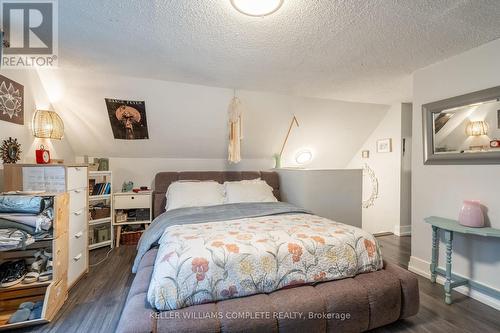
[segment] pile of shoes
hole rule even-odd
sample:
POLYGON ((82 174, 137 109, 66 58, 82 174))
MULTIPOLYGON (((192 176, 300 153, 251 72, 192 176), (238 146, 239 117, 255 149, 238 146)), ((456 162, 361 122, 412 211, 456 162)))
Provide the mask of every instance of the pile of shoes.
POLYGON ((23 281, 22 280, 23 284, 29 284, 37 281, 42 282, 48 281, 52 279, 52 253, 49 252, 47 248, 36 252, 33 259, 27 260, 27 263, 30 263, 29 271, 23 281))
POLYGON ((52 253, 47 249, 43 249, 36 252, 35 253, 33 258, 5 262, 0 265, 0 287, 5 288, 10 287, 22 282, 24 284, 30 284, 36 282, 44 282, 52 280, 52 253))

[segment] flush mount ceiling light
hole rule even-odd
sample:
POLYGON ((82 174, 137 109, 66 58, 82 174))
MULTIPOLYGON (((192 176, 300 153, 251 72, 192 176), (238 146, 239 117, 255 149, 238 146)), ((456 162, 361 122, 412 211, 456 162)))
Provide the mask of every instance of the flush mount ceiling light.
POLYGON ((284 0, 230 0, 234 8, 243 14, 256 17, 261 17, 269 15, 277 11, 283 4, 284 0))
POLYGON ((303 165, 308 163, 312 160, 313 156, 311 151, 307 150, 301 150, 303 151, 299 151, 295 156, 295 158, 296 162, 300 165, 303 165))

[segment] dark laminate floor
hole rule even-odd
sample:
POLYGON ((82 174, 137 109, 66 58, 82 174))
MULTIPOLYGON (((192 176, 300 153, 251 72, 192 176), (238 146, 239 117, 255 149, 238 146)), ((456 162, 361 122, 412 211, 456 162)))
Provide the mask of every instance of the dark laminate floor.
MULTIPOLYGON (((92 267, 89 274, 84 278, 71 290, 68 300, 53 322, 49 324, 32 328, 26 331, 33 332, 114 332, 117 322, 133 277, 130 271, 135 252, 135 247, 123 246, 112 251, 109 258, 96 267, 92 267)), ((419 314, 409 319, 375 330, 374 332, 430 332, 434 333, 449 332, 469 332, 473 333, 500 332, 500 312, 469 298, 457 293, 453 292, 454 304, 450 306, 443 303, 443 290, 441 285, 433 285, 426 279, 419 276, 421 306, 419 314)), ((390 262, 396 263, 406 268, 410 257, 410 237, 378 236, 382 248, 382 252, 385 259, 390 262)), ((106 255, 107 249, 100 249, 92 252, 91 262, 97 262, 106 255)))

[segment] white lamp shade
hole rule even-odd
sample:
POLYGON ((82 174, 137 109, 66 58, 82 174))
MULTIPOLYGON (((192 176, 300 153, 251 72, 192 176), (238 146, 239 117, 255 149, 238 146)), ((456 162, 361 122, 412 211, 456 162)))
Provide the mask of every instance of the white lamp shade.
POLYGON ((471 123, 470 121, 466 128, 466 134, 469 136, 477 136, 486 135, 488 134, 489 126, 486 121, 472 121, 471 123))

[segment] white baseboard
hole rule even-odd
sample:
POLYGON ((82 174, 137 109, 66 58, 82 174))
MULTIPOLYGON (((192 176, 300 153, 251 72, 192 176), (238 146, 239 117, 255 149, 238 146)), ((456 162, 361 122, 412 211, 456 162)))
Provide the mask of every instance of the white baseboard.
POLYGON ((411 225, 407 225, 403 226, 396 225, 394 230, 394 234, 397 236, 407 236, 411 235, 411 225))
MULTIPOLYGON (((482 291, 472 288, 472 289, 468 286, 461 286, 453 289, 453 290, 470 297, 476 300, 492 307, 496 309, 496 310, 500 310, 500 299, 494 297, 482 291)), ((430 279, 430 262, 411 256, 408 268, 408 270, 424 277, 430 279)), ((438 283, 443 285, 445 281, 444 277, 438 275, 436 279, 438 283)), ((498 293, 500 291, 488 285, 487 288, 494 290, 498 293)), ((443 291, 443 301, 444 299, 444 289, 443 291)), ((461 275, 455 274, 457 276, 461 275)))

